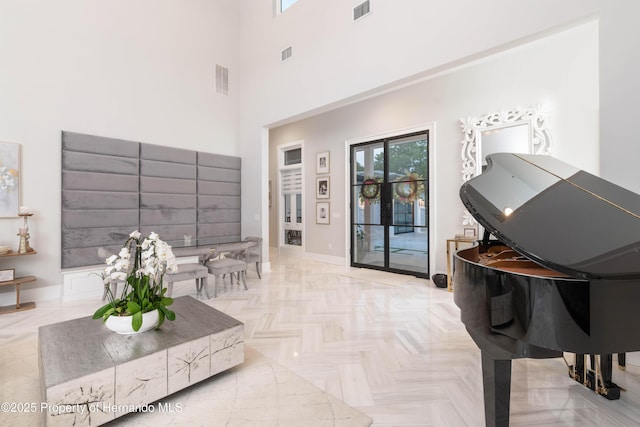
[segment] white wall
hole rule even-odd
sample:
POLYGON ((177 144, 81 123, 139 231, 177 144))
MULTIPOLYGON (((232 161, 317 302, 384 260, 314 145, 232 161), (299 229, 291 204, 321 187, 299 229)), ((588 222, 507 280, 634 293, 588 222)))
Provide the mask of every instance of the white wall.
MULTIPOLYGON (((356 23, 351 23, 352 9, 357 3, 340 0, 300 0, 281 15, 274 16, 272 1, 246 0, 241 3, 240 47, 242 91, 239 135, 243 160, 243 234, 266 234, 269 226, 268 205, 268 128, 324 112, 416 79, 522 43, 597 13, 597 0, 529 0, 514 2, 491 0, 480 2, 465 0, 442 0, 438 1, 408 0, 390 1, 372 0, 372 14, 356 23), (293 48, 293 57, 284 63, 280 62, 280 52, 290 44, 293 48), (256 190, 261 190, 260 197, 256 197, 256 190)), ((494 99, 496 106, 500 108, 508 104, 497 101, 505 93, 499 93, 494 99)), ((463 113, 484 112, 484 108, 463 113)))
POLYGON ((600 41, 601 59, 600 63, 601 85, 601 129, 600 138, 602 162, 601 169, 602 177, 640 194, 640 169, 638 165, 640 157, 640 138, 634 128, 640 116, 640 65, 640 27, 637 22, 637 18, 640 14, 640 1, 614 1, 600 0, 601 37, 600 41))
MULTIPOLYGON (((111 1, 83 0, 1 0, 0 8, 0 141, 16 142, 22 145, 22 202, 37 212, 31 219, 32 245, 38 252, 37 256, 0 261, 0 268, 16 267, 16 275, 34 274, 39 278, 33 286, 25 285, 24 301, 31 298, 29 289, 38 289, 41 295, 54 296, 61 282, 60 267, 60 131, 66 130, 238 156, 238 36, 239 18, 235 0, 192 0, 185 2, 166 0, 111 1), (230 96, 226 97, 215 93, 215 63, 230 69, 230 96)), ((0 245, 18 246, 17 229, 20 223, 17 219, 0 219, 0 245)), ((1 287, 0 306, 14 302, 14 290, 1 287)))
MULTIPOLYGON (((306 204, 306 252, 316 255, 345 257, 344 239, 348 238, 349 230, 345 228, 345 160, 345 141, 359 137, 379 134, 432 122, 437 124, 437 138, 430 140, 435 153, 435 192, 432 196, 436 217, 431 219, 435 240, 431 242, 431 250, 439 251, 432 272, 446 271, 445 240, 462 231, 462 206, 457 193, 462 182, 461 167, 462 136, 459 119, 518 106, 546 105, 550 115, 549 123, 554 137, 553 155, 592 173, 598 172, 598 24, 593 21, 494 56, 440 76, 357 103, 272 129, 270 135, 270 158, 275 159, 277 145, 298 140, 305 140, 305 163, 310 171, 305 178, 306 204), (329 226, 315 224, 315 157, 317 152, 331 150, 331 222, 329 226)), ((270 210, 270 238, 274 246, 277 241, 277 193, 274 193, 274 203, 270 210)), ((276 163, 272 160, 270 176, 276 191, 277 174, 276 163)))

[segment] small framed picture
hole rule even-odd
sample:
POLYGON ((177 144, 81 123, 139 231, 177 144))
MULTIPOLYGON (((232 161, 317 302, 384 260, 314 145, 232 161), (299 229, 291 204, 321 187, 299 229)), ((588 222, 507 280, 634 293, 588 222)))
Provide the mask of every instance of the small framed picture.
POLYGON ((470 228, 464 228, 464 234, 463 232, 464 237, 476 237, 476 232, 477 234, 476 228, 472 227, 470 228))
POLYGON ((326 177, 317 177, 316 192, 316 199, 326 199, 330 198, 330 179, 327 175, 326 177))
POLYGON ((316 202, 316 224, 330 224, 330 202, 316 202))
POLYGON ((321 152, 317 153, 317 157, 316 172, 318 174, 324 174, 330 172, 330 151, 321 152))
POLYGON ((2 282, 11 281, 15 279, 15 270, 13 269, 4 269, 0 270, 0 282, 2 282))

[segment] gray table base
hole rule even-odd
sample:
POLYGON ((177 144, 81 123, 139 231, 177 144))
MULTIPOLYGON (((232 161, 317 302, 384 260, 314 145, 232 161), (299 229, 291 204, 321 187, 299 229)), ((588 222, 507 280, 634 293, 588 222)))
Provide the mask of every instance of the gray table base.
POLYGON ((143 410, 151 403, 239 364, 244 361, 244 325, 239 321, 189 296, 176 298, 171 308, 178 315, 174 322, 165 321, 161 328, 135 335, 119 335, 108 330, 100 321, 87 317, 45 326, 39 328, 39 363, 42 398, 43 426, 96 426, 110 421, 129 412, 143 410))

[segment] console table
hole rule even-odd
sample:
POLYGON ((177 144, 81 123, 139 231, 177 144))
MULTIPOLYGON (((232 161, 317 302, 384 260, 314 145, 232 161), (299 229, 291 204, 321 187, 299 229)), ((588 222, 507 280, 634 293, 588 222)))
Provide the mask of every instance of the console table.
MULTIPOLYGON (((20 285, 36 281, 36 276, 24 276, 22 277, 17 277, 9 281, 0 282, 0 286, 5 286, 14 285, 16 292, 16 305, 0 306, 0 314, 12 313, 19 311, 34 309, 36 306, 35 302, 20 302, 20 285)), ((22 253, 10 251, 5 254, 1 254, 0 258, 31 255, 38 253, 31 248, 28 252, 22 253)))
POLYGON ((189 296, 175 298, 171 308, 176 314, 176 321, 165 321, 160 329, 133 335, 119 335, 108 330, 101 321, 87 317, 39 327, 39 364, 42 404, 43 426, 94 426, 103 424, 129 412, 146 410, 144 406, 244 362, 244 325, 239 321, 189 296))
POLYGON ((460 243, 473 243, 478 239, 474 236, 468 236, 456 235, 455 237, 446 240, 447 272, 447 288, 449 292, 453 292, 452 274, 451 267, 452 263, 451 262, 452 253, 451 253, 450 249, 452 242, 454 245, 454 250, 457 252, 460 243))

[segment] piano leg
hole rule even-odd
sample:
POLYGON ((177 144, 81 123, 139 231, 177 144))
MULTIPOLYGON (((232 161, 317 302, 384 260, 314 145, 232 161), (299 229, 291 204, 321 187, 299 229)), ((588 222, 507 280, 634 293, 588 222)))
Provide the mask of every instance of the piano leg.
POLYGON ((512 361, 510 359, 504 360, 499 360, 492 358, 486 351, 481 351, 482 357, 483 381, 485 413, 485 423, 487 427, 509 427, 510 396, 511 372, 512 361))
MULTIPOLYGON (((600 355, 600 370, 601 376, 600 387, 597 392, 610 400, 616 400, 620 398, 620 388, 616 384, 612 382, 612 377, 613 355, 611 354, 600 355)), ((596 362, 597 364, 597 357, 596 362)))
POLYGON ((626 353, 618 353, 618 365, 619 369, 624 370, 626 369, 626 353))
MULTIPOLYGON (((576 354, 575 366, 570 367, 570 376, 575 380, 581 383, 592 390, 610 400, 616 400, 620 398, 620 387, 613 383, 612 378, 613 354, 597 355, 592 355, 576 354), (590 369, 587 370, 585 360, 588 356, 590 360, 590 369)), ((624 366, 624 355, 623 353, 622 363, 624 366)), ((620 364, 620 353, 618 356, 620 364)))
POLYGON ((569 376, 581 384, 586 385, 585 378, 586 371, 585 362, 585 354, 575 354, 575 363, 572 367, 571 365, 569 371, 569 376))

